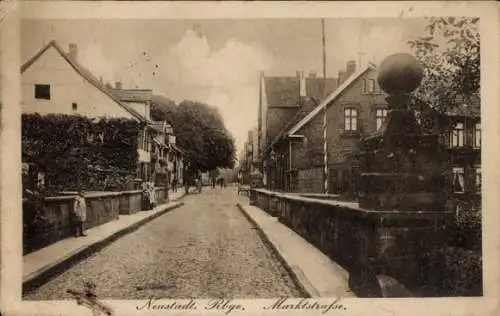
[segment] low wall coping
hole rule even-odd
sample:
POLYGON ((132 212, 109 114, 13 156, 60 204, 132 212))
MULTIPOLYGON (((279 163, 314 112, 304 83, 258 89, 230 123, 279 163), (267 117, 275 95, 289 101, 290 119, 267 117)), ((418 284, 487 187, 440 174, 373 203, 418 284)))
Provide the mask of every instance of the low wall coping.
MULTIPOLYGON (((84 197, 88 199, 107 197, 114 197, 124 195, 141 194, 143 190, 129 190, 127 191, 114 192, 110 191, 102 191, 88 192, 84 194, 84 197)), ((59 192, 62 195, 46 197, 43 199, 48 202, 66 201, 71 200, 75 198, 78 192, 70 191, 59 192)), ((168 189, 165 187, 155 187, 155 191, 164 189, 168 189)), ((23 197, 22 201, 27 203, 28 199, 24 198, 23 197)))
POLYGON ((142 194, 142 190, 130 190, 126 191, 118 192, 124 195, 140 194, 142 194))
POLYGON ((56 196, 46 197, 45 196, 44 201, 51 202, 68 201, 73 200, 74 198, 74 196, 65 195, 63 196, 56 196))
POLYGON ((282 198, 302 202, 306 202, 328 206, 332 206, 341 207, 341 208, 355 211, 365 215, 373 215, 377 214, 384 215, 419 215, 419 216, 427 214, 429 215, 442 214, 447 214, 453 212, 447 211, 396 211, 398 210, 390 211, 381 211, 366 209, 359 207, 359 203, 355 202, 349 202, 333 200, 329 200, 317 198, 306 197, 298 195, 290 194, 279 192, 272 191, 265 189, 254 189, 255 191, 272 196, 278 198, 282 198))

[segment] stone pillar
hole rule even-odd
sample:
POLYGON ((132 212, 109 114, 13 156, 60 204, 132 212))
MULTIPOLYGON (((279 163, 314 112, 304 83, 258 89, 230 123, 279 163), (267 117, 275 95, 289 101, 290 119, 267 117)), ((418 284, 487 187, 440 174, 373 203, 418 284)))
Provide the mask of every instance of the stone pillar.
POLYGON ((444 183, 442 151, 438 141, 438 135, 423 134, 413 112, 410 108, 411 94, 419 85, 423 76, 423 68, 413 56, 406 54, 395 54, 385 59, 380 66, 377 80, 381 88, 388 94, 387 101, 389 109, 388 116, 382 127, 374 134, 362 140, 361 171, 359 183, 359 206, 363 209, 373 210, 374 227, 364 227, 375 231, 374 250, 366 262, 371 262, 370 266, 378 274, 386 274, 408 283, 419 282, 426 273, 424 268, 437 263, 436 254, 446 243, 445 226, 451 216, 445 210, 446 197, 443 191, 444 183))

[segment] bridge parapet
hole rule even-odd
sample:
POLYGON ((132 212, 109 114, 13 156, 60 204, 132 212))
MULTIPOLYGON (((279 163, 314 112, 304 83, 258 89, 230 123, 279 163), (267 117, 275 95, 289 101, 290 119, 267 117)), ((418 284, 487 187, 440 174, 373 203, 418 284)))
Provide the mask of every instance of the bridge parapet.
POLYGON ((372 210, 359 207, 358 203, 312 198, 254 188, 249 192, 252 203, 278 219, 324 253, 349 271, 351 278, 351 288, 359 296, 372 297, 399 296, 385 292, 384 280, 389 276, 410 288, 431 282, 428 276, 436 276, 440 261, 440 250, 446 243, 446 226, 452 218, 452 213, 440 211, 390 211, 372 210))

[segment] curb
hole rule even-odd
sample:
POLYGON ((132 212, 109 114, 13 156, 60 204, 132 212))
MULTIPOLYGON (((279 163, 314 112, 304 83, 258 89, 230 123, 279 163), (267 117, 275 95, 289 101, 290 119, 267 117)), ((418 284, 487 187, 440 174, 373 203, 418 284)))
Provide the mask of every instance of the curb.
POLYGON ((262 228, 247 212, 242 204, 237 202, 237 206, 243 214, 257 229, 259 234, 264 242, 271 250, 276 256, 285 269, 291 277, 293 282, 304 296, 305 298, 309 298, 320 297, 318 292, 309 281, 305 276, 302 271, 298 266, 291 265, 290 261, 287 257, 279 248, 276 244, 272 242, 270 238, 265 232, 262 228))
POLYGON ((67 255, 63 256, 53 263, 47 265, 32 273, 25 278, 23 276, 22 292, 23 296, 34 290, 45 283, 49 280, 68 269, 76 263, 88 257, 92 254, 98 251, 107 245, 123 236, 136 230, 141 226, 172 210, 184 205, 184 202, 177 200, 171 201, 172 205, 167 205, 163 210, 144 218, 137 222, 129 226, 125 227, 98 241, 92 244, 83 246, 74 250, 67 255))

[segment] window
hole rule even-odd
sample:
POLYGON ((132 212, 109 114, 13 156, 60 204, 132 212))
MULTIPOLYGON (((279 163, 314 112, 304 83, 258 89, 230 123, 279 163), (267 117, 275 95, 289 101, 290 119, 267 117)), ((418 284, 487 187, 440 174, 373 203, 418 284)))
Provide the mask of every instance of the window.
POLYGON ((351 108, 346 108, 344 111, 345 126, 345 130, 348 131, 356 131, 357 129, 357 119, 358 113, 357 109, 351 108))
POLYGON ((480 148, 481 146, 481 128, 480 123, 476 123, 475 125, 474 132, 474 147, 476 148, 480 148))
POLYGON ((376 128, 377 130, 380 129, 380 128, 384 122, 387 116, 387 109, 376 109, 376 128))
POLYGON ((462 123, 457 123, 454 128, 451 134, 451 147, 463 147, 464 143, 464 124, 462 123))
POLYGON ((78 105, 77 107, 77 103, 72 103, 72 109, 73 111, 77 111, 78 105))
POLYGON ((453 192, 456 193, 461 193, 465 192, 464 169, 465 168, 459 167, 455 167, 457 168, 453 168, 453 192))
POLYGON ((481 175, 481 169, 482 168, 479 167, 475 168, 475 184, 476 192, 481 192, 481 184, 482 180, 481 175))
POLYGON ((48 100, 50 100, 51 95, 50 92, 50 85, 42 84, 36 84, 35 87, 35 99, 48 100))
POLYGON ((375 80, 373 79, 366 79, 364 85, 364 92, 367 93, 374 93, 375 91, 375 80))

